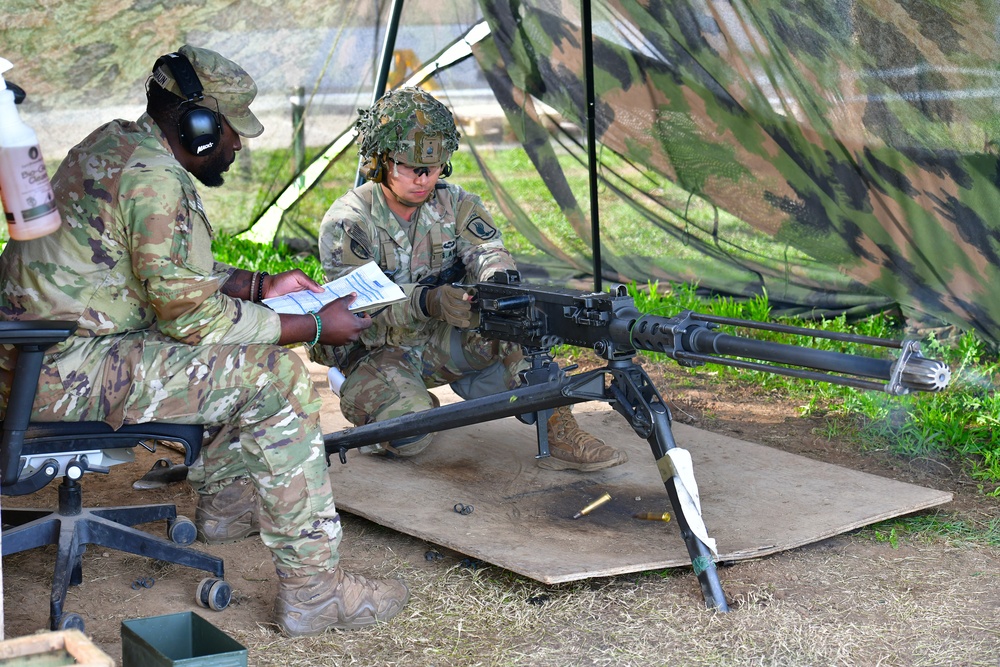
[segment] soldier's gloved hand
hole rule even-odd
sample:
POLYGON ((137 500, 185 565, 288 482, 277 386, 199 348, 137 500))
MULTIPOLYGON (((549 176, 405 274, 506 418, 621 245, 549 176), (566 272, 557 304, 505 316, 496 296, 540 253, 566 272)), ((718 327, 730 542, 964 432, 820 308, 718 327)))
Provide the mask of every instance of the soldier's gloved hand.
POLYGON ((472 298, 464 289, 447 284, 436 287, 423 289, 420 294, 419 301, 419 308, 426 317, 441 320, 456 327, 465 329, 470 327, 473 319, 472 298))

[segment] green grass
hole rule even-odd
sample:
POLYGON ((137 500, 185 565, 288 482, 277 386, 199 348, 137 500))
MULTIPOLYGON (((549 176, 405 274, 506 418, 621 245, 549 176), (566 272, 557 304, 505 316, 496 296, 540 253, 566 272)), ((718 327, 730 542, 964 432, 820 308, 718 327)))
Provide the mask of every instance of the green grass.
POLYGON ((275 246, 261 244, 220 233, 213 242, 213 250, 217 260, 236 267, 257 271, 266 271, 272 275, 297 268, 302 269, 307 275, 320 282, 326 282, 318 257, 310 253, 293 253, 284 243, 275 246))
POLYGON ((888 543, 894 548, 898 547, 900 539, 907 537, 916 537, 920 539, 943 539, 955 545, 974 544, 996 547, 1000 546, 1000 519, 994 518, 984 521, 974 522, 956 518, 948 513, 936 512, 936 513, 916 515, 889 520, 859 530, 858 535, 870 537, 876 541, 888 543))

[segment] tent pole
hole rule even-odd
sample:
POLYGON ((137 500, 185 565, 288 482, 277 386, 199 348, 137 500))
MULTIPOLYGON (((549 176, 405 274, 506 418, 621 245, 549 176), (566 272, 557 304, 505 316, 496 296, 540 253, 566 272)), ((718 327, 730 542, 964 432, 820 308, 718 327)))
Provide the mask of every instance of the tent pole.
POLYGON ((592 32, 591 0, 581 0, 582 44, 586 93, 586 122, 588 161, 588 175, 590 198, 594 282, 594 292, 602 292, 601 257, 597 169, 595 113, 596 104, 595 100, 594 69, 592 42, 593 37, 592 32))
MULTIPOLYGON (((394 51, 399 21, 401 14, 404 0, 393 0, 390 12, 390 18, 386 30, 379 60, 379 70, 372 97, 372 105, 384 94, 392 61, 392 55, 394 51)), ((359 168, 354 187, 360 186, 365 180, 360 171, 360 159, 359 168)))
MULTIPOLYGON (((356 129, 352 124, 321 151, 320 155, 312 160, 304 171, 298 172, 271 201, 260 215, 251 223, 250 228, 238 234, 238 237, 264 244, 273 242, 285 211, 289 210, 315 184, 328 168, 356 139, 356 129)), ((457 64, 472 56, 472 47, 490 35, 488 24, 485 20, 478 23, 434 57, 430 64, 425 64, 402 83, 404 87, 418 86, 440 71, 457 64)))

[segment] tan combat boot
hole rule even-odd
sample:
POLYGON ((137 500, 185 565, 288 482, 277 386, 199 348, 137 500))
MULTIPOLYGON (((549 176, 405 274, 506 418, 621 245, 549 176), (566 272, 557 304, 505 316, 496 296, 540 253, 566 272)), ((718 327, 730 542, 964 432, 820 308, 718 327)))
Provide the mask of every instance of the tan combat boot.
POLYGON ((555 409, 547 424, 550 453, 550 457, 537 460, 537 465, 543 469, 558 470, 572 469, 587 472, 594 471, 622 464, 629 460, 626 453, 608 446, 601 440, 581 429, 575 419, 568 405, 555 409))
POLYGON ((208 544, 224 544, 238 541, 260 532, 258 498, 254 484, 250 479, 240 478, 216 494, 200 496, 195 513, 198 540, 208 544))
POLYGON ((348 573, 338 567, 334 570, 310 576, 294 577, 279 577, 278 595, 275 604, 274 619, 285 635, 291 637, 317 635, 329 629, 351 630, 387 621, 400 612, 409 598, 409 590, 403 582, 398 580, 369 580, 361 576, 348 573))

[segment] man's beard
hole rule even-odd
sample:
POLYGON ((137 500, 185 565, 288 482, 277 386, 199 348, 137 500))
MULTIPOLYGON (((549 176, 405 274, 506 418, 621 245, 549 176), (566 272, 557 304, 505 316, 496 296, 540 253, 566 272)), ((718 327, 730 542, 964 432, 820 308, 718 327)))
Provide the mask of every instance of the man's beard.
POLYGON ((200 165, 198 169, 191 172, 201 183, 208 187, 219 187, 223 185, 225 181, 223 175, 231 163, 227 162, 224 154, 220 151, 210 156, 200 165))

